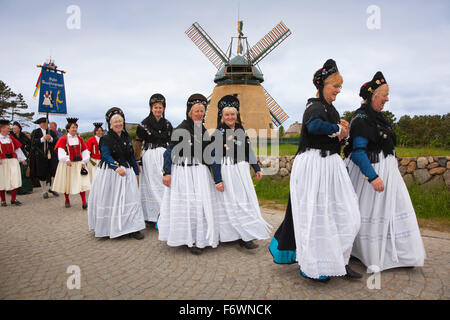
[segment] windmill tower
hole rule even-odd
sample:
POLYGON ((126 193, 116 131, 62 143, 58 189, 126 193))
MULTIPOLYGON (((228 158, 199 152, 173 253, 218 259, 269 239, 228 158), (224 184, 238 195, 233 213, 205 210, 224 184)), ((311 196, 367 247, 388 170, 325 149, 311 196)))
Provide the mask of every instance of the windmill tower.
POLYGON ((231 42, 226 55, 200 25, 196 22, 186 31, 187 35, 208 58, 218 70, 214 79, 216 85, 211 95, 205 121, 206 129, 216 128, 217 122, 217 103, 225 95, 236 95, 240 102, 240 109, 241 119, 245 128, 255 130, 258 136, 261 128, 270 132, 274 125, 279 126, 289 117, 264 88, 261 83, 265 80, 258 64, 262 60, 290 35, 291 31, 281 22, 250 49, 246 38, 242 34, 242 21, 238 21, 238 37, 232 37, 231 42), (235 56, 233 52, 233 45, 237 41, 237 50, 235 56))

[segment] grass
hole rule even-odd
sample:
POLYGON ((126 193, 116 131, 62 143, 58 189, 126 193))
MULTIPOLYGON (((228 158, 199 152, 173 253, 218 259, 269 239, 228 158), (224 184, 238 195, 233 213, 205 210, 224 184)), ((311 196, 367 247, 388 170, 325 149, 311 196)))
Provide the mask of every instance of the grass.
MULTIPOLYGON (((420 227, 443 232, 450 232, 450 192, 447 187, 431 189, 426 189, 416 184, 407 185, 420 227)), ((254 181, 256 191, 261 206, 267 208, 284 211, 288 202, 289 192, 289 177, 282 178, 278 176, 265 176, 261 181, 254 181)))
MULTIPOLYGON (((396 147, 395 149, 398 157, 410 157, 431 156, 450 156, 450 149, 429 147, 396 147)), ((297 145, 285 144, 280 144, 278 154, 281 156, 290 156, 295 155, 298 147, 297 145)), ((271 146, 267 146, 267 150, 266 155, 271 155, 271 146)), ((252 149, 256 152, 259 148, 255 146, 252 149)))
POLYGON ((450 156, 450 150, 448 149, 441 148, 427 147, 396 147, 395 149, 398 157, 410 157, 431 156, 450 156))
MULTIPOLYGON (((297 151, 298 147, 297 145, 285 144, 280 144, 278 147, 278 155, 283 156, 295 155, 297 151)), ((264 152, 266 156, 267 155, 270 156, 272 155, 271 152, 272 149, 270 145, 268 146, 267 147, 267 151, 264 152)), ((259 147, 254 146, 253 149, 255 153, 259 154, 263 153, 263 151, 262 149, 261 152, 257 152, 258 149, 259 151, 259 147)))
POLYGON ((440 188, 426 189, 416 184, 411 184, 407 186, 420 226, 441 231, 450 232, 450 192, 446 186, 440 188))

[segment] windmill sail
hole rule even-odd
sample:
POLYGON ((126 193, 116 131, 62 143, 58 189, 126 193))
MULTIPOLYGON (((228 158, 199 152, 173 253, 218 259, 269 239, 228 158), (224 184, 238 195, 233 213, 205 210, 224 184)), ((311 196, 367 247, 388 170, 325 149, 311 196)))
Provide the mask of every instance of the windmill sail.
POLYGON ((264 91, 267 104, 270 114, 272 118, 272 122, 278 127, 280 125, 286 120, 289 118, 289 117, 278 104, 270 95, 264 88, 264 91))
POLYGON ((249 53, 252 60, 251 63, 253 64, 257 64, 287 38, 291 33, 290 29, 285 26, 283 22, 281 22, 276 26, 258 42, 253 46, 249 53))
POLYGON ((219 70, 224 64, 228 62, 228 57, 196 21, 185 33, 197 46, 206 56, 214 65, 219 70))

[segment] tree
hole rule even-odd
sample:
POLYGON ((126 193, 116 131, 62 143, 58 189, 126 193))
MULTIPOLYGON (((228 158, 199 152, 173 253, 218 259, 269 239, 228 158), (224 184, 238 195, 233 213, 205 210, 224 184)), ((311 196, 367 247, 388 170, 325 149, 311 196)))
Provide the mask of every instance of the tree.
POLYGON ((350 123, 355 113, 355 111, 345 111, 343 114, 342 118, 348 122, 349 123, 350 123))
MULTIPOLYGON (((396 119, 395 115, 391 112, 389 111, 382 111, 382 114, 385 119, 393 126, 395 125, 396 119)), ((354 111, 344 111, 342 118, 343 118, 348 122, 350 123, 356 111, 356 110, 354 111)))
POLYGON ((0 80, 0 117, 3 117, 2 118, 7 114, 7 110, 13 106, 13 100, 16 96, 16 95, 4 82, 0 80))
POLYGON ((285 133, 285 129, 284 129, 283 125, 280 125, 279 129, 278 130, 278 135, 281 139, 283 137, 285 133))
POLYGON ((396 119, 395 115, 392 112, 388 111, 383 111, 381 112, 384 118, 390 123, 392 127, 395 127, 396 119))
POLYGON ((29 126, 28 122, 31 122, 35 113, 33 112, 25 112, 25 110, 29 108, 25 101, 22 94, 17 94, 12 91, 4 82, 0 80, 0 117, 4 118, 8 118, 12 121, 17 121, 24 126, 29 126))

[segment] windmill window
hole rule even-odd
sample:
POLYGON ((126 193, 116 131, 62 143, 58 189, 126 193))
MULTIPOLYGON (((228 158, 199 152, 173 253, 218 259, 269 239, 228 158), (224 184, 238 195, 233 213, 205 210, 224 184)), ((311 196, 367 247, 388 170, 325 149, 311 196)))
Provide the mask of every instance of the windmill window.
POLYGON ((226 72, 229 73, 252 73, 252 67, 250 66, 229 66, 226 68, 226 72))

